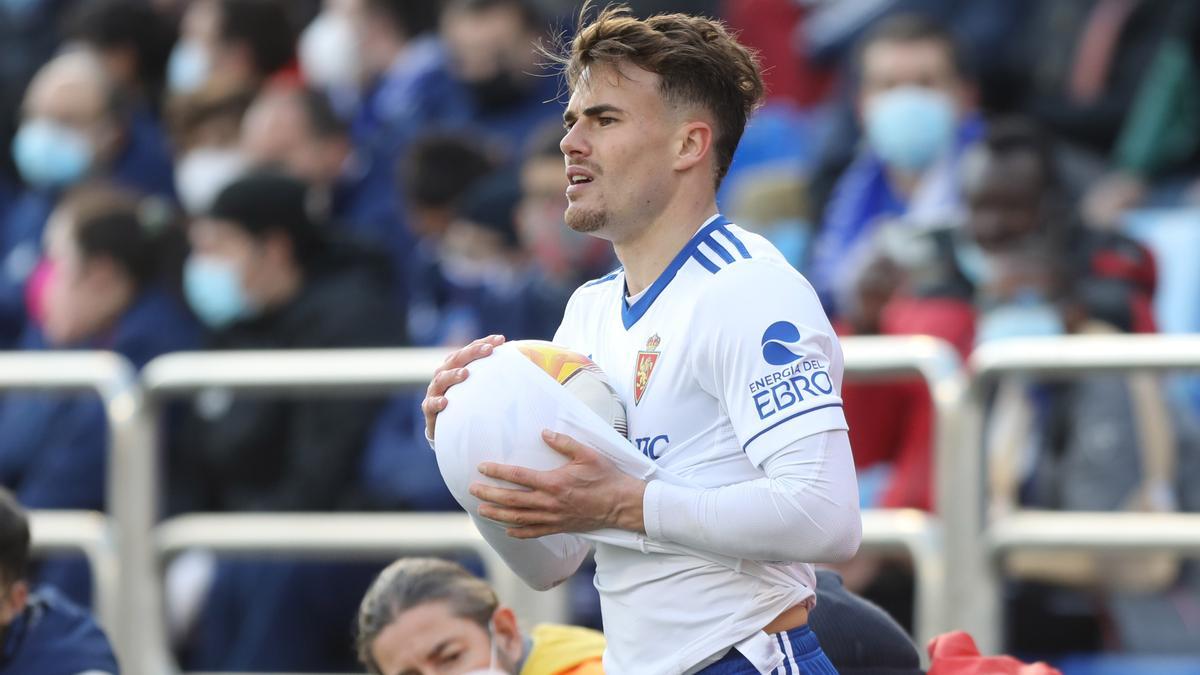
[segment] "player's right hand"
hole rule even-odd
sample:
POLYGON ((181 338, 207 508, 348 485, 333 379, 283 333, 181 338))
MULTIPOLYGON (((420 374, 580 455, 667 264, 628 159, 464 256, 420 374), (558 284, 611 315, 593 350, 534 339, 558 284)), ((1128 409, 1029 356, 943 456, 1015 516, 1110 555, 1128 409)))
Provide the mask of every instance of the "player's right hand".
POLYGON ((426 396, 420 405, 425 418, 427 439, 433 440, 436 416, 446 408, 448 403, 445 394, 449 388, 465 380, 468 375, 467 364, 490 355, 494 349, 505 342, 504 336, 493 335, 475 341, 449 355, 440 367, 436 370, 427 390, 426 396))

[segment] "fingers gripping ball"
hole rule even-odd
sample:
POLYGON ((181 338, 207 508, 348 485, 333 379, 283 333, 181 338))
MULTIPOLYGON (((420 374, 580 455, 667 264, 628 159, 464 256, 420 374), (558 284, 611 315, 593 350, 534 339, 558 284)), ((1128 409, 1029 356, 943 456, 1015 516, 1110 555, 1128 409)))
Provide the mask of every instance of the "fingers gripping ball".
POLYGON ((562 466, 569 460, 546 444, 541 434, 546 428, 562 432, 595 449, 610 448, 614 457, 630 456, 630 463, 644 458, 628 444, 625 406, 603 372, 587 357, 547 342, 517 341, 498 346, 493 354, 468 364, 470 376, 447 390, 448 407, 439 414, 434 436, 438 466, 449 491, 469 513, 478 513, 479 501, 468 492, 472 481, 511 489, 516 485, 484 476, 476 470, 480 463, 489 462, 518 466, 537 471, 549 471, 562 466))
POLYGON ((549 342, 533 340, 524 340, 512 343, 524 356, 563 386, 566 391, 582 402, 624 437, 628 437, 627 420, 625 406, 603 371, 587 357, 549 342))

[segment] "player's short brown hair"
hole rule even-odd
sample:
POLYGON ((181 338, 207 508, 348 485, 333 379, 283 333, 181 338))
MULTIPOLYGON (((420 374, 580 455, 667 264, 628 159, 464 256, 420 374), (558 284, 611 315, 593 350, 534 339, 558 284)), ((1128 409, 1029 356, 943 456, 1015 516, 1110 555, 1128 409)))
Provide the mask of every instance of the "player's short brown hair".
POLYGON ((598 64, 617 66, 627 63, 659 75, 661 96, 671 105, 700 105, 712 115, 715 123, 713 144, 716 162, 715 182, 718 186, 728 170, 749 117, 764 97, 764 86, 756 54, 738 42, 719 20, 681 14, 656 15, 643 20, 636 18, 626 6, 607 6, 590 22, 585 21, 592 5, 588 2, 581 12, 580 28, 570 45, 568 53, 558 59, 564 67, 568 88, 574 90, 589 67, 598 64))

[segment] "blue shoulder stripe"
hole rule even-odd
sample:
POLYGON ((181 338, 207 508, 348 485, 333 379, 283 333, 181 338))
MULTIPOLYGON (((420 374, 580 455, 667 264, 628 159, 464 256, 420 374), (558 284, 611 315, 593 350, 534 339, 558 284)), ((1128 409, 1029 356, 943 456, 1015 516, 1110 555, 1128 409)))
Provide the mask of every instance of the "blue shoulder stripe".
POLYGON ((743 259, 750 259, 751 256, 748 250, 742 242, 726 227, 722 227, 716 230, 733 244, 741 255, 743 259))
POLYGON ((705 238, 703 243, 711 249, 727 264, 731 264, 734 260, 731 254, 722 246, 714 238, 711 234, 705 238))
MULTIPOLYGON (((696 254, 699 243, 715 231, 727 225, 729 221, 719 214, 709 220, 676 255, 661 274, 647 290, 645 294, 631 306, 623 301, 619 303, 621 308, 623 325, 628 331, 646 313, 655 300, 670 283, 684 264, 696 254)), ((712 261, 706 261, 711 265, 712 261)), ((709 270, 715 272, 715 268, 709 270)))
POLYGON ((711 273, 716 274, 720 268, 707 257, 698 251, 693 252, 692 258, 698 263, 711 273))
POLYGON ((615 279, 619 275, 623 268, 619 268, 600 278, 587 282, 582 286, 585 288, 601 284, 615 279))

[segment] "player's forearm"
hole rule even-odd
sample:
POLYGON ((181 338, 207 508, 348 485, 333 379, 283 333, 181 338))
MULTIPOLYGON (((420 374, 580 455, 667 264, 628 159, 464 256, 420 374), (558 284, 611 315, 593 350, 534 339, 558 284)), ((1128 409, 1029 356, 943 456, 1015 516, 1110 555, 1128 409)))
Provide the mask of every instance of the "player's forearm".
POLYGON ((506 565, 534 590, 549 590, 574 574, 589 552, 590 544, 576 535, 560 534, 528 540, 517 539, 507 536, 504 526, 472 514, 476 527, 491 547, 504 561, 506 565))
POLYGON ((649 537, 722 554, 757 560, 783 560, 801 562, 839 562, 851 558, 857 550, 862 535, 857 490, 848 440, 845 431, 831 431, 802 439, 765 462, 766 478, 712 489, 699 489, 670 485, 658 480, 649 484, 645 496, 645 526, 649 537))

